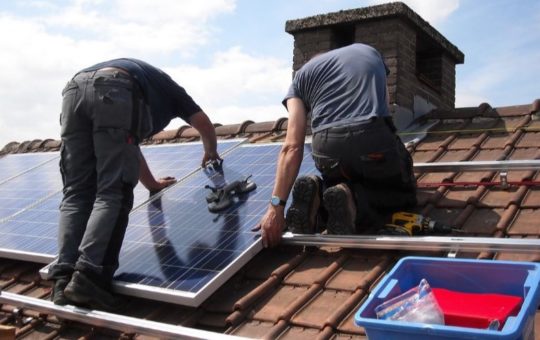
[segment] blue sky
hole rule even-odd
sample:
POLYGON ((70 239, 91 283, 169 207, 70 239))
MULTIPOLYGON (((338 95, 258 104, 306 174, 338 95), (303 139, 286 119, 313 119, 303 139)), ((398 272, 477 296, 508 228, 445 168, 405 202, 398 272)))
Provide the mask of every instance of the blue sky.
MULTIPOLYGON (((291 79, 293 38, 284 31, 286 20, 383 3, 377 0, 153 0, 20 0, 16 1, 0 0, 0 62, 3 66, 0 84, 0 148, 9 142, 59 137, 58 117, 61 103, 61 90, 69 78, 79 69, 107 59, 130 56, 145 60, 165 70, 192 95, 214 121, 224 124, 237 123, 245 120, 264 121, 275 120, 288 114, 279 104, 291 79)), ((404 0, 408 5, 430 23, 465 54, 465 64, 457 66, 456 107, 477 106, 484 101, 496 106, 527 104, 540 97, 537 84, 540 71, 540 0, 404 0)), ((185 123, 177 118, 168 128, 175 128, 185 123)))

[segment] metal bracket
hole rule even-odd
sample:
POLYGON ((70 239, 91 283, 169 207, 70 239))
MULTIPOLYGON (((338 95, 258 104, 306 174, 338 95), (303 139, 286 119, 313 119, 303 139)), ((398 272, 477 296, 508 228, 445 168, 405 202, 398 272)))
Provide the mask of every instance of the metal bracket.
POLYGON ((500 176, 501 187, 504 189, 508 189, 509 188, 508 179, 508 173, 505 171, 501 171, 499 176, 500 176))

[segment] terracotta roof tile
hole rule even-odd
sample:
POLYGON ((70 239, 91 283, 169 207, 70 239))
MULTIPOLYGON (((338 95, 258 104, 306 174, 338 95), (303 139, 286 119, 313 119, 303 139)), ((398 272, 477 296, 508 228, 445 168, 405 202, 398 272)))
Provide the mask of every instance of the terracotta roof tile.
POLYGON ((284 311, 293 303, 307 292, 308 287, 304 286, 295 286, 285 285, 279 287, 272 295, 261 301, 259 305, 254 310, 253 319, 263 321, 267 321, 275 323, 280 319, 284 311))
POLYGON ((413 158, 414 162, 420 163, 425 162, 429 162, 438 157, 438 153, 435 151, 427 151, 415 150, 413 154, 413 158))
POLYGON ((467 205, 476 201, 478 187, 450 187, 446 192, 436 204, 437 207, 452 208, 463 208, 467 205))
POLYGON ((337 331, 341 333, 359 336, 365 336, 365 331, 363 327, 356 325, 354 319, 354 315, 360 307, 362 303, 368 296, 364 296, 361 300, 351 311, 347 316, 343 318, 342 322, 337 326, 337 331))
POLYGON ((262 338, 266 336, 275 325, 272 323, 266 322, 262 322, 255 320, 250 320, 244 323, 243 323, 233 330, 232 334, 238 336, 252 338, 262 338))
POLYGON ((464 224, 461 229, 467 232, 485 236, 490 236, 495 232, 497 224, 501 218, 504 210, 502 209, 476 209, 468 218, 464 224))
POLYGON ((368 290, 370 286, 383 272, 388 266, 391 259, 384 255, 379 253, 378 256, 372 256, 377 253, 371 253, 364 256, 352 256, 347 259, 341 267, 328 281, 325 286, 327 289, 331 289, 353 291, 360 289, 368 290))
POLYGON ((483 197, 482 196, 479 203, 482 207, 497 208, 505 208, 512 204, 516 204, 517 200, 521 200, 521 198, 516 196, 520 188, 517 186, 511 186, 508 188, 503 188, 499 186, 493 186, 488 189, 483 197))
POLYGON ((459 137, 452 141, 448 147, 449 150, 463 149, 467 150, 474 146, 479 146, 487 138, 488 134, 484 132, 484 133, 467 134, 463 134, 459 136, 459 137))
POLYGON ((340 291, 325 289, 316 296, 298 312, 292 317, 291 322, 296 325, 305 327, 318 328, 320 329, 325 326, 327 321, 336 309, 343 305, 351 296, 351 292, 340 291))
POLYGON ((540 209, 521 209, 517 214, 517 215, 511 226, 508 228, 507 233, 510 235, 540 235, 540 224, 537 222, 540 221, 540 209))
POLYGON ((227 289, 219 289, 204 305, 204 309, 214 312, 230 313, 234 311, 238 301, 249 293, 253 291, 265 281, 261 280, 251 280, 242 278, 238 276, 231 280, 227 286, 227 289))
POLYGON ((526 194, 521 204, 522 209, 523 208, 540 208, 540 188, 536 187, 531 187, 526 193, 526 194))
POLYGON ((320 332, 318 329, 306 328, 308 329, 301 327, 289 327, 281 334, 279 338, 285 340, 289 339, 294 340, 298 339, 299 340, 312 340, 318 336, 320 332))
POLYGON ((516 147, 531 148, 537 147, 540 146, 540 133, 538 132, 526 132, 528 133, 523 133, 523 135, 519 141, 516 145, 516 147))
POLYGON ((303 262, 297 267, 286 277, 284 281, 286 284, 299 285, 311 285, 315 281, 318 276, 325 275, 328 266, 332 264, 335 260, 334 258, 325 254, 321 255, 320 253, 316 254, 315 253, 310 256, 305 258, 303 262))

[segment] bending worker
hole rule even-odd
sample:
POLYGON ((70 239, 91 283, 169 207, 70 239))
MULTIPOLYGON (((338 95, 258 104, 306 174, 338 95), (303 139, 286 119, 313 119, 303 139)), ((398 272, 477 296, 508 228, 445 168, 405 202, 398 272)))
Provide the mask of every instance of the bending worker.
POLYGON ((329 234, 354 234, 381 223, 379 212, 386 209, 400 209, 416 204, 416 182, 412 169, 412 158, 397 135, 389 113, 386 77, 389 71, 378 51, 368 45, 357 43, 314 56, 297 73, 283 102, 289 113, 286 138, 278 158, 275 184, 270 204, 260 223, 264 246, 276 246, 285 227, 294 233, 316 233, 324 223, 329 234), (297 177, 302 162, 308 115, 311 114, 312 154, 316 166, 323 178, 313 175, 297 177), (292 202, 285 218, 285 206, 292 187, 292 202))
POLYGON ((121 306, 118 297, 112 294, 111 286, 114 273, 118 267, 118 257, 128 222, 128 216, 133 204, 133 190, 138 180, 151 192, 158 191, 177 182, 172 176, 155 180, 138 146, 141 140, 163 130, 173 118, 180 117, 199 132, 204 146, 203 165, 208 161, 219 159, 215 130, 209 118, 185 91, 164 72, 140 60, 125 58, 103 62, 83 70, 76 74, 64 89, 61 117, 61 136, 62 142, 60 167, 63 180, 63 198, 60 208, 59 233, 59 254, 57 263, 50 270, 55 283, 51 299, 56 304, 63 305, 68 303, 103 310, 114 310, 121 306))

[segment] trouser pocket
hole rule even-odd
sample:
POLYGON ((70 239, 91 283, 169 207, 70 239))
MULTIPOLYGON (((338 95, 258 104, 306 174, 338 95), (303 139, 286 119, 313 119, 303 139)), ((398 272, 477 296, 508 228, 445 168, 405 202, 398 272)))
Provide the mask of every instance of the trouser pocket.
POLYGON ((133 104, 132 90, 127 85, 123 79, 104 82, 102 78, 95 78, 94 85, 93 111, 92 113, 94 124, 94 131, 105 129, 119 129, 131 131, 132 126, 133 104))

